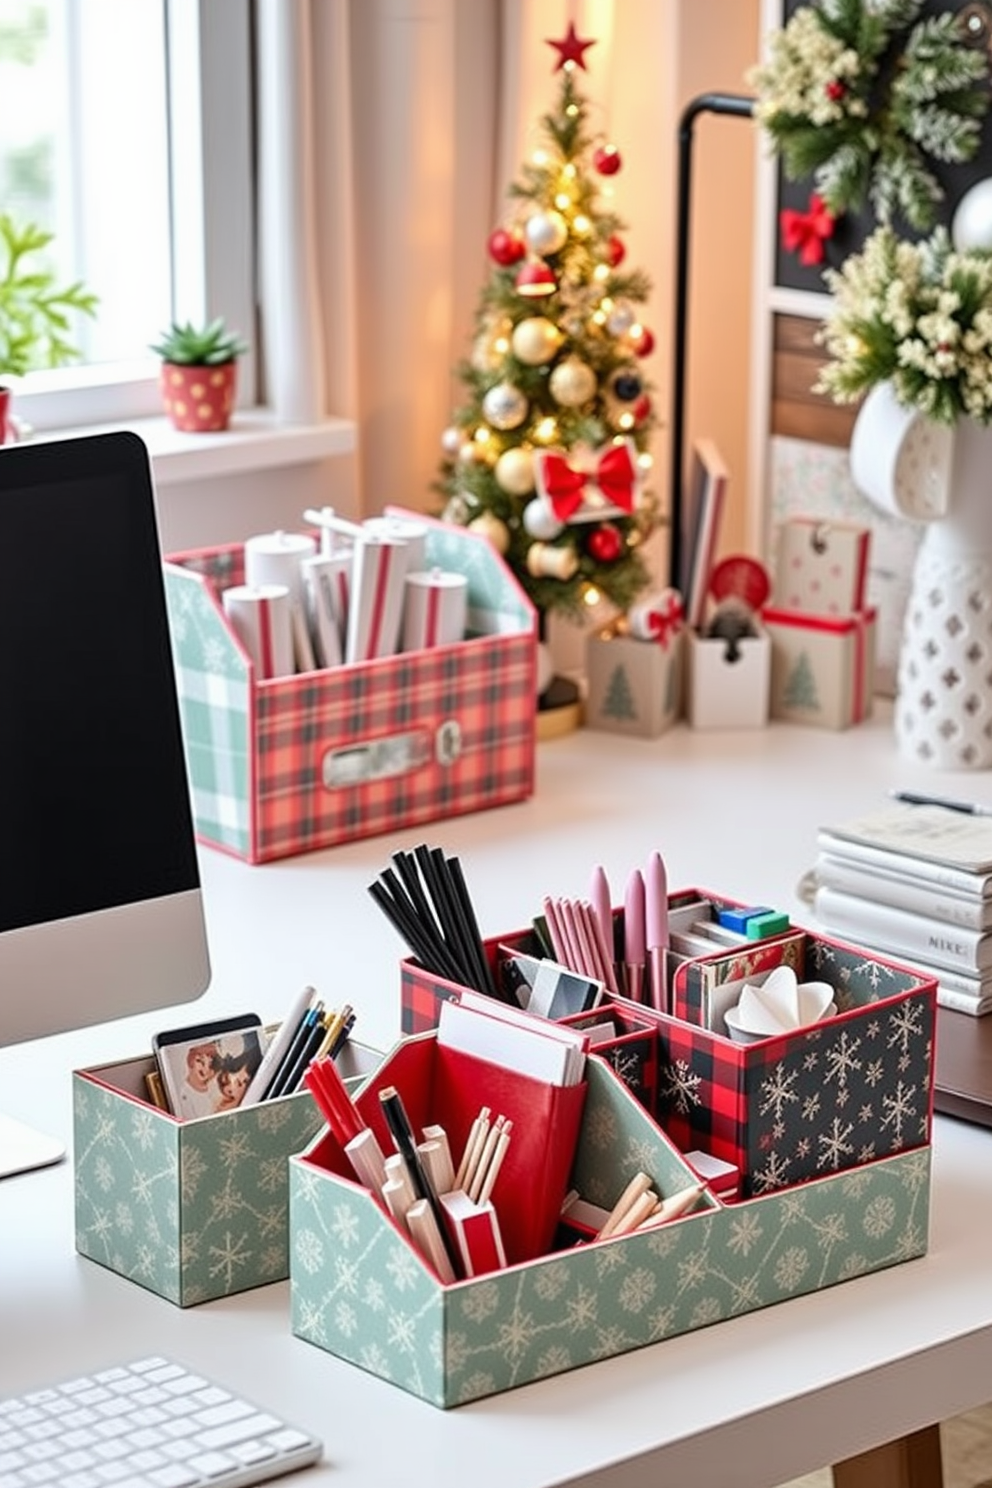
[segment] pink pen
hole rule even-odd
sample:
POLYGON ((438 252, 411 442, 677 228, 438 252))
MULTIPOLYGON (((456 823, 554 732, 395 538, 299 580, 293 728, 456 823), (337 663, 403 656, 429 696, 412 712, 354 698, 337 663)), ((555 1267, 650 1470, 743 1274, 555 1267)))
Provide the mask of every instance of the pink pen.
POLYGON ((626 995, 634 1001, 644 1001, 644 973, 646 961, 646 894, 644 878, 639 869, 633 869, 628 878, 625 891, 624 916, 624 962, 626 995))
POLYGON ((645 886, 646 908, 646 942, 650 1003, 659 1011, 668 1012, 666 957, 669 940, 667 872, 661 854, 656 851, 649 855, 645 886))
POLYGON ((614 962, 614 935, 611 891, 605 870, 600 864, 593 868, 590 896, 593 911, 602 931, 602 937, 612 966, 614 962))

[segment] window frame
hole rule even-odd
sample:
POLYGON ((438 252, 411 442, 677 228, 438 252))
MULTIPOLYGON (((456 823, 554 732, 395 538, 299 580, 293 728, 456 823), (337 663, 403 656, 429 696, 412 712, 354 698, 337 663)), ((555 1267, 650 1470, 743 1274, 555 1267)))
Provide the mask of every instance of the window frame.
MULTIPOLYGON (((173 244, 172 299, 176 319, 199 321, 209 315, 221 315, 251 344, 239 367, 239 407, 256 405, 256 335, 252 0, 163 0, 168 72, 170 215, 173 244)), ((151 417, 161 412, 157 361, 151 353, 147 359, 120 363, 82 364, 26 375, 16 386, 16 412, 34 429, 46 431, 151 417)))

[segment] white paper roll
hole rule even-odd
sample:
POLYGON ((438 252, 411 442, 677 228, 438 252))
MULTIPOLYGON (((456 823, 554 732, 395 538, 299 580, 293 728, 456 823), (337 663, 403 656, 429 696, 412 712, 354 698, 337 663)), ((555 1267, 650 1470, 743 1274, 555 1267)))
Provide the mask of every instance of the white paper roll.
POLYGON ((422 571, 427 568, 426 546, 427 532, 426 524, 411 518, 387 515, 365 519, 363 530, 375 537, 401 540, 407 547, 407 572, 422 571))
POLYGON ((349 546, 328 555, 320 554, 304 559, 302 565, 307 603, 307 614, 318 664, 325 667, 339 665, 343 661, 353 564, 353 549, 349 546))
POLYGON ((405 652, 458 642, 464 638, 467 619, 467 580, 464 574, 435 568, 431 570, 408 573, 405 580, 405 590, 402 647, 405 652))
POLYGON ((284 585, 289 589, 294 602, 303 605, 305 599, 301 561, 317 552, 317 542, 310 535, 278 531, 249 537, 244 544, 245 566, 245 582, 250 585, 284 585))
POLYGON ((407 548, 401 540, 368 536, 356 541, 348 617, 345 660, 350 664, 395 654, 399 644, 407 563, 407 548))
POLYGON ((295 671, 291 604, 289 589, 284 585, 246 585, 230 587, 222 592, 223 608, 233 630, 251 658, 260 679, 291 675, 295 671))

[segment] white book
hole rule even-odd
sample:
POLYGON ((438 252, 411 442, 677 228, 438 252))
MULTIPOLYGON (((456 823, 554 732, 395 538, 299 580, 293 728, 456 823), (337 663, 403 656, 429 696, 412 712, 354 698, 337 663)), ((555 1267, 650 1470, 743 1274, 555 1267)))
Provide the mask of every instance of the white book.
POLYGON ((914 882, 929 884, 978 899, 992 897, 992 874, 975 872, 969 869, 932 861, 915 855, 910 851, 899 852, 841 836, 831 829, 822 828, 817 835, 817 844, 821 852, 829 853, 835 859, 862 864, 914 882))
POLYGON ((973 975, 992 969, 992 933, 953 925, 828 888, 818 888, 814 898, 814 914, 823 925, 840 937, 887 952, 896 959, 903 954, 920 958, 935 967, 966 971, 973 975))
POLYGON ((929 881, 914 879, 876 866, 849 860, 831 853, 820 853, 815 864, 816 886, 829 888, 957 925, 980 930, 992 930, 992 899, 964 894, 929 881))
POLYGON ((892 802, 878 810, 822 830, 833 839, 900 854, 912 859, 964 870, 971 874, 992 875, 992 816, 979 815, 942 806, 892 802))
POLYGON ((588 1041, 585 1035, 509 1007, 490 998, 484 998, 492 1006, 481 1009, 450 1000, 443 1003, 440 1011, 437 1038, 439 1045, 458 1049, 463 1052, 553 1085, 568 1086, 579 1083, 584 1075, 585 1057, 588 1041))

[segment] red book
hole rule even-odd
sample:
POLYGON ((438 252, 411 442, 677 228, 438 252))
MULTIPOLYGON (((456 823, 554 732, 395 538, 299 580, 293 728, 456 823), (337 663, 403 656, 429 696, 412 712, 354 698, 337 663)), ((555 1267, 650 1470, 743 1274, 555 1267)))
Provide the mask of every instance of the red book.
POLYGON ((474 1201, 462 1190, 455 1190, 439 1197, 450 1234, 460 1258, 463 1275, 468 1279, 504 1267, 507 1263, 496 1213, 490 1200, 481 1204, 474 1201))

